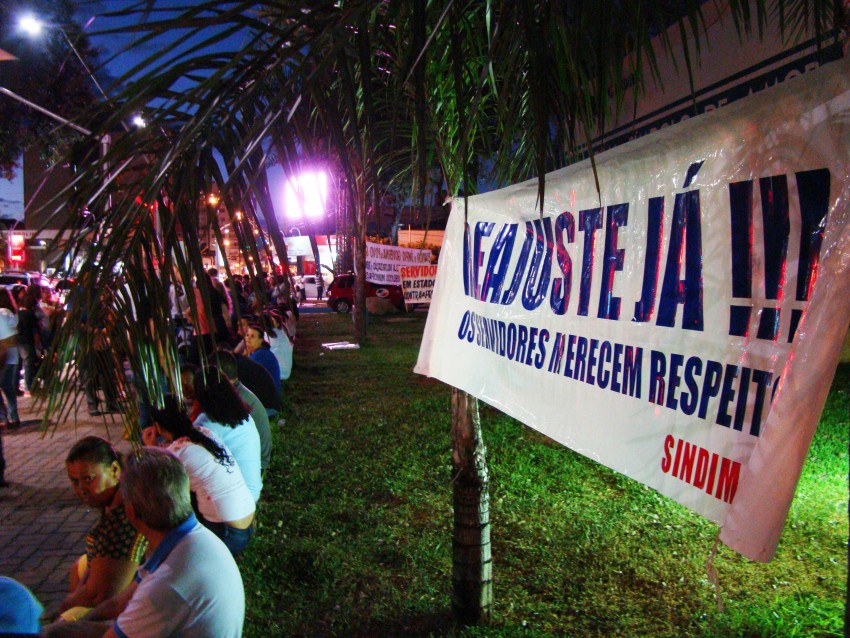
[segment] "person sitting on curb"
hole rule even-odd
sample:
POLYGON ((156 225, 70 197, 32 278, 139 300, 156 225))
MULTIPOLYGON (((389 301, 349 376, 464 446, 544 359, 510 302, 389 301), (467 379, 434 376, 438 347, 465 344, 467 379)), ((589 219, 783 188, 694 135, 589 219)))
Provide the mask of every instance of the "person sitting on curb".
POLYGON ((250 411, 226 376, 216 366, 208 366, 196 373, 194 380, 195 396, 200 405, 202 411, 194 421, 194 426, 208 428, 231 452, 241 472, 255 502, 259 500, 263 486, 262 479, 262 449, 258 429, 250 414, 250 411))
POLYGON ((79 621, 54 623, 41 629, 43 637, 159 638, 165 636, 182 636, 186 638, 239 638, 242 634, 245 612, 244 588, 240 572, 229 550, 212 532, 199 523, 192 510, 189 487, 189 477, 181 461, 172 452, 150 447, 144 447, 128 458, 121 484, 127 515, 134 527, 148 538, 152 552, 130 587, 117 596, 104 601, 79 621))
POLYGON ((0 636, 38 636, 41 627, 40 618, 44 610, 42 605, 35 597, 30 590, 16 580, 0 575, 0 636))
POLYGON ((261 456, 261 472, 264 474, 270 464, 272 445, 271 429, 269 419, 265 409, 258 397, 238 380, 238 369, 236 359, 232 352, 220 348, 217 353, 218 368, 230 381, 247 407, 258 432, 260 440, 261 456))
POLYGON ((281 394, 276 388, 275 383, 268 371, 260 364, 246 356, 240 355, 226 345, 219 345, 221 349, 229 350, 234 353, 237 362, 238 380, 259 398, 265 408, 269 419, 272 423, 281 408, 281 394))
POLYGON ((269 311, 264 316, 267 324, 266 335, 271 350, 278 362, 280 380, 284 381, 289 379, 292 371, 293 357, 294 338, 290 336, 286 323, 281 315, 276 311, 269 311))
POLYGON ((154 426, 143 431, 143 442, 148 445, 159 444, 175 454, 185 466, 190 478, 190 490, 193 495, 197 514, 200 521, 220 538, 235 556, 245 550, 253 535, 253 524, 255 513, 254 500, 231 453, 211 431, 202 427, 195 428, 182 409, 176 395, 169 394, 164 397, 164 407, 153 411, 154 426))
POLYGON ((60 604, 61 618, 73 621, 101 602, 119 593, 130 585, 148 546, 147 540, 133 527, 127 517, 119 487, 123 465, 123 458, 109 441, 96 436, 87 436, 77 442, 71 449, 66 459, 66 469, 75 493, 87 507, 100 510, 100 518, 85 537, 86 553, 74 563, 70 573, 70 592, 60 604))
POLYGON ((263 366, 270 374, 274 382, 276 392, 280 395, 281 381, 280 366, 276 357, 272 351, 264 328, 258 324, 252 324, 248 328, 245 334, 246 353, 249 358, 263 366))

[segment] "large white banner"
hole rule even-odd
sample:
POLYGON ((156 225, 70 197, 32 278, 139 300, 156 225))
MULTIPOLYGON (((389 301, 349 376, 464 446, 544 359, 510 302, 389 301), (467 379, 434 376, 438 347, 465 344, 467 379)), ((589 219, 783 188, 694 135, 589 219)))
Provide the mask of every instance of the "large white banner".
POLYGON ((647 485, 722 525, 722 540, 756 561, 772 558, 834 370, 850 316, 850 66, 844 60, 727 107, 626 144, 596 158, 601 200, 588 161, 548 175, 542 217, 536 205, 537 181, 470 198, 466 225, 461 201, 449 219, 434 296, 415 371, 442 380, 485 401, 565 445, 647 485))
POLYGON ((399 267, 408 266, 425 265, 430 264, 432 253, 430 249, 417 249, 366 242, 366 281, 372 283, 383 285, 401 285, 401 278, 399 272, 399 267))

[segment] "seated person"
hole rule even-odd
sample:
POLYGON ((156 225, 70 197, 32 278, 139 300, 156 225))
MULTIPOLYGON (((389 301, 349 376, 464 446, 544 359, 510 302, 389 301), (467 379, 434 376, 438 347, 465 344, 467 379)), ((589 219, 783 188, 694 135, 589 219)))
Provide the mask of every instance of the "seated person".
POLYGON ((261 469, 263 476, 270 464, 272 445, 272 439, 269 419, 260 399, 239 381, 236 359, 232 352, 220 348, 217 352, 217 357, 219 370, 224 374, 233 385, 248 408, 252 419, 256 426, 260 438, 261 454, 261 469))
POLYGON ((246 356, 236 354, 238 376, 239 380, 259 398, 266 409, 269 418, 276 416, 281 407, 281 397, 279 388, 267 370, 260 364, 246 356))
POLYGON ((143 432, 144 443, 151 445, 159 438, 163 443, 184 465, 189 476, 190 490, 195 497, 199 520, 220 538, 235 556, 248 546, 253 533, 253 523, 255 511, 254 501, 239 469, 229 451, 214 434, 205 428, 195 428, 183 411, 176 396, 166 394, 164 408, 153 411, 154 426, 143 432))
POLYGON ((267 323, 269 327, 266 333, 271 352, 273 353, 278 362, 280 372, 279 374, 281 382, 287 379, 291 376, 294 340, 290 335, 286 324, 280 314, 276 312, 270 312, 266 314, 267 323))
POLYGON ((17 581, 11 578, 0 576, 0 636, 38 636, 41 628, 40 618, 44 610, 42 605, 26 587, 17 581))
POLYGON ((63 619, 72 620, 101 602, 121 592, 131 583, 147 547, 147 541, 131 524, 126 515, 119 487, 123 465, 123 458, 108 441, 96 436, 87 436, 76 443, 71 449, 66 459, 67 474, 77 495, 86 506, 100 511, 100 518, 85 538, 86 552, 72 567, 70 577, 70 592, 60 604, 63 619))
POLYGON ((131 585, 120 594, 103 602, 83 619, 75 622, 55 623, 42 628, 41 638, 93 636, 111 638, 130 636, 134 638, 159 638, 167 636, 238 638, 242 635, 245 611, 244 587, 238 567, 224 544, 211 532, 197 521, 190 503, 189 477, 181 461, 167 450, 145 447, 128 458, 121 484, 128 520, 150 540, 151 554, 131 585))
POLYGON ((208 428, 223 442, 232 453, 235 460, 255 501, 259 500, 262 487, 262 448, 258 429, 250 414, 249 409, 227 377, 216 366, 210 366, 196 373, 194 381, 195 396, 203 412, 194 421, 194 426, 208 428))
POLYGON ((239 338, 233 350, 236 355, 246 355, 246 351, 245 336, 250 325, 256 322, 256 318, 252 316, 241 316, 237 323, 237 335, 239 338))
POLYGON ((280 366, 276 357, 272 352, 264 329, 258 324, 252 324, 248 328, 245 334, 246 353, 249 358, 263 366, 269 373, 274 381, 276 390, 279 395, 280 389, 281 372, 280 366))
POLYGON ((193 422, 202 411, 195 397, 194 388, 194 377, 200 367, 190 363, 184 363, 180 365, 180 375, 183 403, 187 407, 189 419, 193 422))

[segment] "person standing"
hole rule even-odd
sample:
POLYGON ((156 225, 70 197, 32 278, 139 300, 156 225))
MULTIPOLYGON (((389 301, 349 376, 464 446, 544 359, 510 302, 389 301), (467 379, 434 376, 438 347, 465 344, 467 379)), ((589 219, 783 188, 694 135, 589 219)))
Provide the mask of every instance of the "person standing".
POLYGON ((32 392, 36 375, 44 346, 43 334, 39 315, 44 313, 40 312, 41 286, 37 284, 30 284, 25 292, 22 304, 19 309, 18 318, 18 342, 20 354, 23 358, 24 376, 24 386, 27 392, 32 392))
POLYGON ((0 372, 0 390, 5 399, 6 427, 12 429, 20 426, 17 402, 18 376, 20 357, 17 342, 17 330, 18 320, 16 303, 8 289, 0 286, 0 361, 2 365, 0 372))
MULTIPOLYGON (((197 278, 192 291, 195 302, 196 316, 193 317, 191 306, 184 313, 185 319, 193 325, 194 334, 188 360, 195 365, 200 365, 202 360, 202 353, 204 360, 213 350, 213 325, 207 313, 204 301, 204 296, 197 278)), ((207 277, 205 272, 203 277, 207 277)))
POLYGON ((217 269, 212 268, 206 273, 209 292, 211 316, 214 324, 216 341, 220 343, 229 343, 232 338, 229 326, 229 322, 232 311, 231 300, 222 282, 217 279, 217 269))

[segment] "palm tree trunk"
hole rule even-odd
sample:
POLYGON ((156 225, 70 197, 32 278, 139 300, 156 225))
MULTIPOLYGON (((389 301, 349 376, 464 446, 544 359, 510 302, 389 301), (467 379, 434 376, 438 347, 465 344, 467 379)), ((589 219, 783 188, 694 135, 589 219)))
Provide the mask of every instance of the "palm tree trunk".
POLYGON ((486 460, 486 450, 482 439, 477 399, 453 387, 452 392, 452 420, 454 485, 453 586, 453 611, 457 619, 464 624, 490 624, 493 601, 492 564, 490 538, 488 475, 486 460))
POLYGON ((363 346, 365 340, 367 315, 365 288, 366 266, 366 243, 365 232, 367 212, 367 203, 366 188, 362 183, 358 182, 355 194, 356 200, 353 217, 355 290, 354 297, 353 315, 355 338, 356 342, 363 346))

